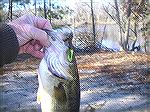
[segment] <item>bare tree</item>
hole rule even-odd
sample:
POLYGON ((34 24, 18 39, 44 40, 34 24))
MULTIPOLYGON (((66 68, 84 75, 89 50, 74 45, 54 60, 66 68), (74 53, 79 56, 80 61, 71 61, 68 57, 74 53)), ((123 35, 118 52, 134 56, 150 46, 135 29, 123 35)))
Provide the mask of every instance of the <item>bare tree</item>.
POLYGON ((44 0, 44 18, 47 19, 47 13, 46 4, 46 0, 44 0))
POLYGON ((34 6, 35 10, 35 17, 37 14, 37 9, 36 4, 37 6, 37 2, 38 1, 34 0, 34 4, 35 8, 34 6))
POLYGON ((119 31, 120 35, 120 44, 122 47, 123 41, 122 37, 123 39, 122 33, 122 29, 121 22, 119 9, 118 4, 118 0, 114 0, 116 13, 116 17, 118 22, 120 33, 119 31))
POLYGON ((93 8, 93 0, 91 0, 91 10, 92 22, 93 35, 93 46, 95 46, 96 41, 96 37, 95 24, 95 20, 93 8))
POLYGON ((12 21, 12 11, 13 5, 12 0, 9 0, 9 4, 8 13, 8 19, 12 21))
MULTIPOLYGON (((102 42, 104 38, 106 31, 106 24, 104 26, 103 33, 100 43, 100 49, 102 46, 102 42)), ((108 17, 106 17, 106 23, 107 21, 108 17)))
POLYGON ((126 13, 127 14, 126 17, 127 23, 126 21, 125 35, 125 40, 123 44, 123 46, 124 50, 128 51, 129 49, 129 42, 130 30, 130 26, 131 18, 130 20, 131 10, 131 6, 132 0, 128 0, 127 2, 127 6, 126 13))
MULTIPOLYGON (((52 2, 53 1, 49 0, 49 11, 52 12, 52 8, 51 10, 52 6, 52 2)), ((52 19, 50 15, 49 17, 50 23, 52 23, 52 19)))
POLYGON ((0 2, 0 22, 2 22, 3 18, 3 4, 1 0, 0 2))

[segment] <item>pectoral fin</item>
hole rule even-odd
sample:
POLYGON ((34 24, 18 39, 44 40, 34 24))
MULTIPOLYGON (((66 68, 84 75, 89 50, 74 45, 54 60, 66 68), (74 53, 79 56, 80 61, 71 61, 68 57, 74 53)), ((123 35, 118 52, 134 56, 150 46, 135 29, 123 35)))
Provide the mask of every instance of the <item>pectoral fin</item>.
POLYGON ((59 102, 64 103, 62 102, 66 103, 67 101, 66 94, 62 83, 60 82, 58 85, 58 87, 54 86, 54 93, 55 99, 59 102))

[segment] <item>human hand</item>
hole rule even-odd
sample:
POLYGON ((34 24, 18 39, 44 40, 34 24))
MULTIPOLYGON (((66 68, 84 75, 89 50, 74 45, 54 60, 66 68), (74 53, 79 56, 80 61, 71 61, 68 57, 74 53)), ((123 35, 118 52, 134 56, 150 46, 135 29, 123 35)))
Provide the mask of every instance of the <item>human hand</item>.
POLYGON ((38 58, 43 58, 44 54, 42 51, 40 51, 43 47, 44 46, 49 46, 50 43, 48 39, 47 33, 41 29, 46 29, 50 30, 52 29, 51 25, 49 21, 43 18, 29 15, 25 15, 21 17, 8 23, 13 29, 15 31, 19 44, 20 47, 19 54, 26 53, 30 54, 38 58))

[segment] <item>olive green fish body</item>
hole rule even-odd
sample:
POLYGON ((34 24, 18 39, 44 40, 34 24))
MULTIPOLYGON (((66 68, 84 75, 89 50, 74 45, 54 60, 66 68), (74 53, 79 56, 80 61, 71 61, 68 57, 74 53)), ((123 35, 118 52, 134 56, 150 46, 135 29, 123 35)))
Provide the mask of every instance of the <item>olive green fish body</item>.
POLYGON ((74 54, 73 49, 66 46, 63 41, 60 40, 63 40, 59 38, 58 40, 56 37, 56 41, 52 43, 53 45, 48 48, 46 53, 45 58, 43 58, 40 64, 38 72, 38 76, 39 86, 37 96, 37 101, 41 104, 41 108, 42 112, 79 112, 80 102, 80 86, 78 72, 75 58, 74 54))

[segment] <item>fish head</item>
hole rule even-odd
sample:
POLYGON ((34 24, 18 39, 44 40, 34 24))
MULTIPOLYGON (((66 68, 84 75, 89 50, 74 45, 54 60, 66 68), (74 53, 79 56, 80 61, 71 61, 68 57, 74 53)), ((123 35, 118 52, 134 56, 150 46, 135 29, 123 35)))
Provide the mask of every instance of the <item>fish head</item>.
POLYGON ((73 63, 74 58, 73 53, 74 53, 72 44, 71 40, 72 41, 73 36, 72 32, 65 32, 64 30, 60 29, 58 30, 53 30, 50 32, 49 33, 49 39, 51 44, 50 46, 45 48, 45 54, 44 58, 46 62, 49 72, 53 73, 51 74, 59 78, 67 80, 68 79, 72 78, 70 65, 74 64, 73 63))

